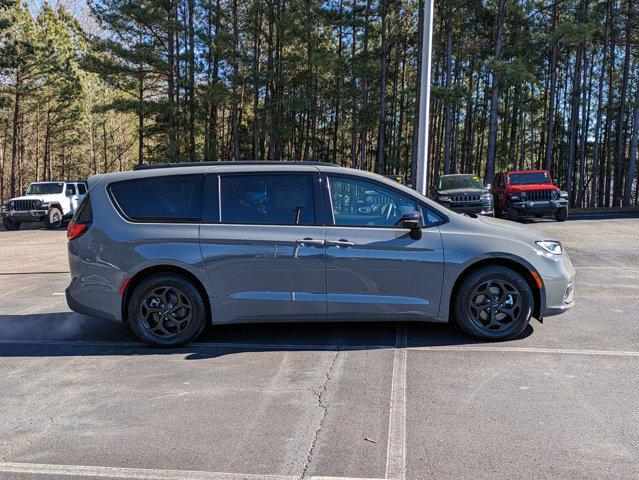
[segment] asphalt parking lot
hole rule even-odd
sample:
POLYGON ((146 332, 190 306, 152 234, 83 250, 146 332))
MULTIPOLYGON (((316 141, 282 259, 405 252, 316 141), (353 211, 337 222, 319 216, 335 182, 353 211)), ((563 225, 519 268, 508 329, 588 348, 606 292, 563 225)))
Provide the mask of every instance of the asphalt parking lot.
POLYGON ((448 325, 378 323, 245 325, 210 328, 196 345, 174 350, 151 349, 135 342, 127 326, 76 314, 68 310, 63 293, 69 280, 65 232, 33 228, 16 232, 0 231, 0 479, 116 478, 139 479, 211 479, 390 478, 394 479, 571 478, 639 479, 639 216, 585 215, 562 223, 540 220, 530 224, 563 242, 577 271, 576 307, 564 315, 533 323, 517 340, 500 343, 476 343, 448 325))

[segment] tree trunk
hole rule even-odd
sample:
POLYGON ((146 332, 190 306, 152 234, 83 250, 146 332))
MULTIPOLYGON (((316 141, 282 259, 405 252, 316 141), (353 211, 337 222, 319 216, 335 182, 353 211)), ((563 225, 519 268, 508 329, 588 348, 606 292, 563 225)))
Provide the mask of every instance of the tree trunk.
POLYGON ((19 80, 16 80, 16 92, 14 96, 12 133, 12 147, 10 173, 10 198, 16 197, 16 165, 18 150, 18 129, 20 109, 20 95, 18 91, 19 80))
MULTIPOLYGON (((557 67, 558 45, 558 40, 554 39, 551 49, 550 60, 550 88, 549 97, 548 124, 546 136, 546 145, 545 168, 550 171, 552 167, 553 149, 555 122, 555 96, 557 81, 557 67)), ((552 25, 551 30, 554 35, 556 33, 559 14, 559 0, 553 0, 552 25)))
POLYGON ((626 100, 629 78, 629 70, 631 54, 632 32, 633 0, 627 0, 627 12, 625 37, 625 55, 623 67, 622 82, 620 96, 619 112, 617 121, 616 144, 616 150, 614 172, 613 206, 617 207, 621 205, 623 184, 623 161, 625 130, 625 118, 626 100))
POLYGON ((377 150, 375 170, 378 174, 382 172, 385 161, 385 154, 384 150, 385 146, 386 114, 387 71, 387 63, 388 45, 386 28, 387 4, 385 0, 381 0, 380 8, 381 20, 381 61, 380 84, 380 101, 379 124, 379 129, 377 150))
MULTIPOLYGON (((487 182, 491 182, 495 172, 495 159, 496 143, 500 86, 501 80, 499 72, 493 69, 493 77, 490 91, 491 93, 489 123, 488 146, 485 174, 485 178, 487 182)), ((499 62, 501 55, 501 51, 503 43, 503 35, 505 20, 505 0, 499 0, 495 38, 494 60, 499 62)))
MULTIPOLYGON (((623 201, 623 206, 631 206, 631 201, 632 187, 634 182, 635 172, 637 161, 639 133, 639 80, 638 78, 635 94, 635 98, 633 110, 633 123, 630 146, 630 153, 628 169, 626 179, 623 201)), ((636 189, 639 190, 639 185, 636 189)))

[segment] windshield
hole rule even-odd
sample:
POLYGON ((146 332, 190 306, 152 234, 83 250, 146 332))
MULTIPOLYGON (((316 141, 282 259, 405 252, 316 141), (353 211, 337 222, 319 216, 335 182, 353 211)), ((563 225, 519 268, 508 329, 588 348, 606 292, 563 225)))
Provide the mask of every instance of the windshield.
POLYGON ((438 190, 462 189, 467 188, 484 188, 483 181, 479 177, 471 175, 458 175, 460 176, 441 177, 438 186, 438 190))
POLYGON ((27 189, 26 194, 29 195, 39 195, 56 194, 61 193, 64 185, 63 183, 35 183, 30 185, 27 189))
POLYGON ((514 185, 537 184, 550 183, 550 178, 548 172, 527 172, 525 173, 521 173, 509 174, 509 184, 514 185))

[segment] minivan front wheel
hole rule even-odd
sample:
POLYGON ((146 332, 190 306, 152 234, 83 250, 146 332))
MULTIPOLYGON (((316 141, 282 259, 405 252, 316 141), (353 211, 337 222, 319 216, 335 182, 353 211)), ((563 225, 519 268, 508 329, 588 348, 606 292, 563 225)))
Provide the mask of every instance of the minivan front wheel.
POLYGON ((485 266, 472 273, 464 281, 459 290, 455 303, 455 317, 459 326, 468 334, 477 338, 491 340, 506 340, 517 336, 525 329, 531 318, 533 306, 533 295, 530 287, 524 278, 516 272, 508 268, 500 266, 485 266))
POLYGON ((177 346, 191 342, 203 331, 206 321, 205 305, 199 290, 188 280, 178 275, 164 274, 153 276, 142 281, 135 289, 131 295, 128 307, 128 317, 130 325, 135 334, 143 341, 150 344, 160 346, 177 346))

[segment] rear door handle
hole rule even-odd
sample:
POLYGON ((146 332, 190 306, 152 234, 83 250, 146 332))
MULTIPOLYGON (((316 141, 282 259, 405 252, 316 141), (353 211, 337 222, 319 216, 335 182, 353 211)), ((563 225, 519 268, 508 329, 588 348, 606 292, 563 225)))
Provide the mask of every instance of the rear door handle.
POLYGON ((295 244, 301 246, 324 246, 326 241, 322 240, 309 238, 302 238, 304 239, 299 239, 295 240, 295 244))
POLYGON ((340 248, 344 248, 353 247, 355 246, 355 243, 344 239, 339 239, 341 240, 333 241, 326 241, 326 244, 330 246, 336 246, 340 248))

